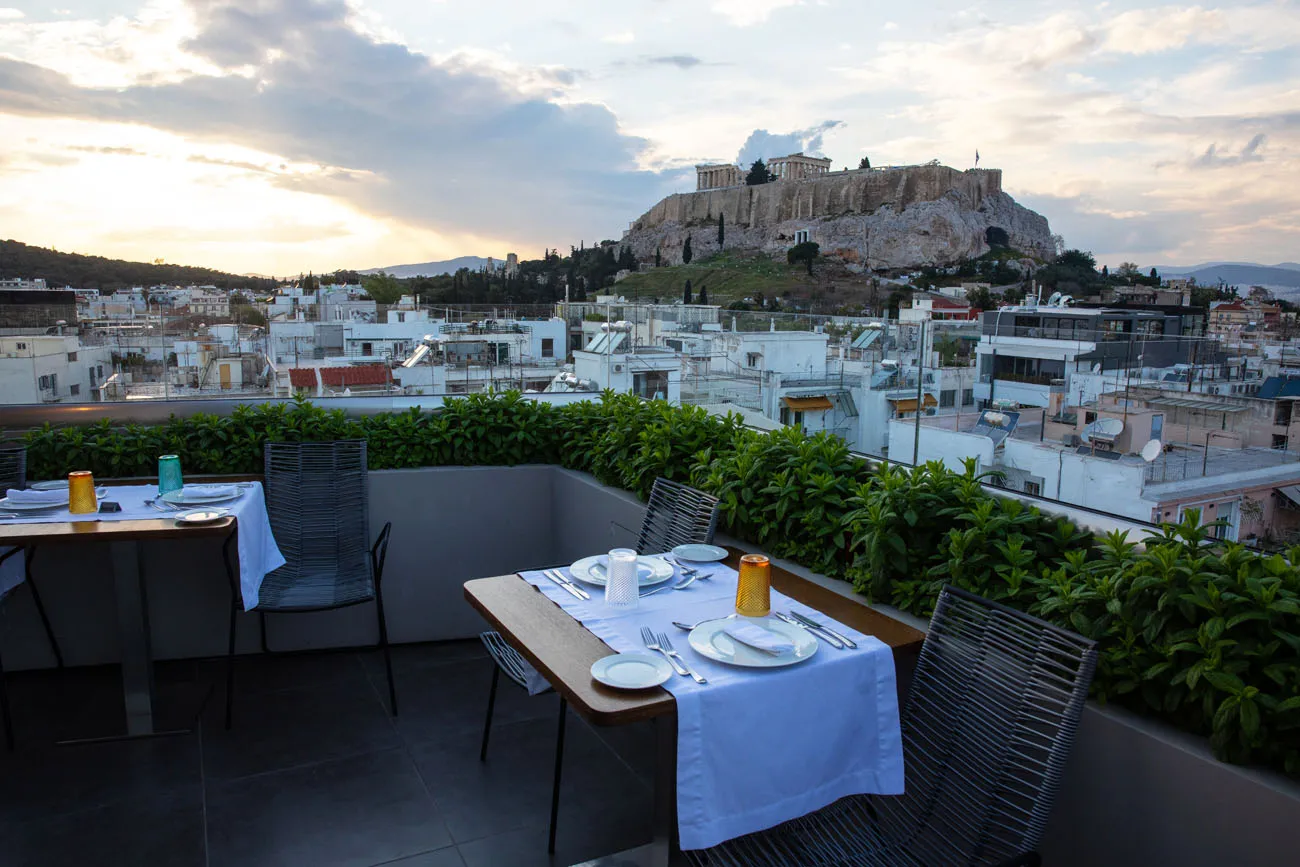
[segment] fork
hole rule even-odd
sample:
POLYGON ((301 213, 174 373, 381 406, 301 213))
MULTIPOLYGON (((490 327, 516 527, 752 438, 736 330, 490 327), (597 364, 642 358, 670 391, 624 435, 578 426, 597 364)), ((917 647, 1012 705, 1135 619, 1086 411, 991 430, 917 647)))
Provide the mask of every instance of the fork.
POLYGON ((661 653, 673 668, 678 675, 687 676, 688 672, 675 658, 656 641, 654 633, 646 625, 641 628, 641 634, 643 642, 647 649, 661 653))
POLYGON ((639 594, 641 598, 666 590, 682 590, 686 588, 696 580, 696 576, 687 576, 682 581, 671 584, 665 584, 652 590, 639 594))
POLYGON ((680 561, 675 555, 663 555, 662 559, 677 566, 684 576, 694 576, 701 580, 706 580, 709 576, 692 567, 687 566, 680 561))
POLYGON ((658 643, 671 660, 677 660, 688 675, 698 684, 706 684, 708 680, 696 672, 688 665, 678 652, 673 649, 673 645, 666 632, 658 633, 658 643))

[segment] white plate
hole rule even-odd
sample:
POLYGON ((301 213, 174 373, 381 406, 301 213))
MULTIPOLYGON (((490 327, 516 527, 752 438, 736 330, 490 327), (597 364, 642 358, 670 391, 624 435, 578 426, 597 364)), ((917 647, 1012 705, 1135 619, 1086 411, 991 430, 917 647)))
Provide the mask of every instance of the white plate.
POLYGON ((203 524, 212 523, 228 516, 228 510, 220 509, 196 509, 179 513, 174 516, 177 523, 194 524, 203 524))
POLYGON ((33 490, 43 491, 56 490, 68 490, 69 484, 68 479, 57 479, 35 482, 28 487, 33 490))
POLYGON ((674 556, 680 559, 695 562, 717 562, 725 559, 730 554, 725 548, 708 544, 685 544, 673 548, 671 552, 674 556))
POLYGON ((813 656, 818 651, 818 639, 805 629, 792 626, 772 617, 754 618, 754 623, 795 643, 795 650, 775 655, 758 650, 733 639, 723 631, 731 621, 726 619, 707 621, 696 626, 687 638, 691 647, 702 655, 715 661, 747 667, 780 667, 799 663, 813 656))
MULTIPOLYGON (((61 501, 49 503, 20 503, 12 502, 9 497, 0 498, 0 509, 19 512, 24 511, 36 512, 57 509, 66 509, 70 502, 66 495, 61 501)), ((107 492, 106 488, 96 488, 97 499, 104 499, 107 492)), ((59 488, 37 488, 33 486, 32 490, 59 490, 59 488)), ((67 486, 65 482, 63 489, 66 494, 67 486)))
POLYGON ((603 684, 620 689, 644 689, 660 685, 669 679, 673 674, 673 668, 661 654, 644 651, 634 651, 604 657, 593 663, 591 669, 592 677, 603 684))
MULTIPOLYGON (((652 586, 670 580, 674 574, 674 567, 662 559, 646 556, 637 556, 638 582, 640 587, 652 586)), ((609 555, 598 555, 581 559, 569 567, 570 574, 576 579, 593 585, 604 586, 607 582, 607 574, 605 568, 609 555), (598 565, 601 569, 593 569, 598 565)))
POLYGON ((178 506, 195 505, 205 505, 232 501, 239 498, 244 490, 236 487, 233 494, 212 493, 213 486, 186 486, 181 489, 160 495, 160 499, 169 504, 178 506))

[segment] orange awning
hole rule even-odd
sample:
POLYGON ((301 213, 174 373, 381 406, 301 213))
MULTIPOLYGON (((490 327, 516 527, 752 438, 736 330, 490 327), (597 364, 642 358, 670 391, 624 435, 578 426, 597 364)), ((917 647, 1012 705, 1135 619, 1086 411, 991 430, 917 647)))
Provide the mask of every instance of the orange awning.
POLYGON ((804 397, 782 397, 784 405, 794 411, 825 411, 833 408, 833 404, 826 396, 808 396, 804 397))
MULTIPOLYGON (((901 399, 891 399, 896 412, 915 412, 917 408, 917 400, 914 398, 905 398, 901 399)), ((923 403, 924 407, 928 408, 936 406, 938 402, 932 394, 925 394, 923 403)))

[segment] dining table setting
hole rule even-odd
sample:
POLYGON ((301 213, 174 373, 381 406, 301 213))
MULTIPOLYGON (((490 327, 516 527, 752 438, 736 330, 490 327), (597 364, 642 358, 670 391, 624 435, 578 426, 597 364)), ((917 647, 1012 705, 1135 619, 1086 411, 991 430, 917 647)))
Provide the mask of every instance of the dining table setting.
MULTIPOLYGON (((736 569, 724 562, 732 553, 716 545, 691 544, 642 556, 627 548, 585 557, 568 566, 520 572, 518 576, 604 644, 609 652, 590 663, 590 678, 608 691, 633 696, 666 689, 676 706, 675 829, 679 849, 701 849, 805 815, 850 794, 901 794, 904 780, 894 648, 876 636, 854 628, 774 588, 770 558, 760 554, 741 555, 736 569)), ((533 670, 529 677, 530 692, 545 688, 547 675, 533 670)))

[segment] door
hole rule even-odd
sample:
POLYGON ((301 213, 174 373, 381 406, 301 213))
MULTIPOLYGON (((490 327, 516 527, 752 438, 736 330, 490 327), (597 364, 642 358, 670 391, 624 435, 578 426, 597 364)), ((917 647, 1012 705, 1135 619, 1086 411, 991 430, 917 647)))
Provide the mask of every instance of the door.
POLYGON ((232 380, 230 366, 228 363, 219 364, 219 380, 221 389, 230 389, 232 385, 232 380))

